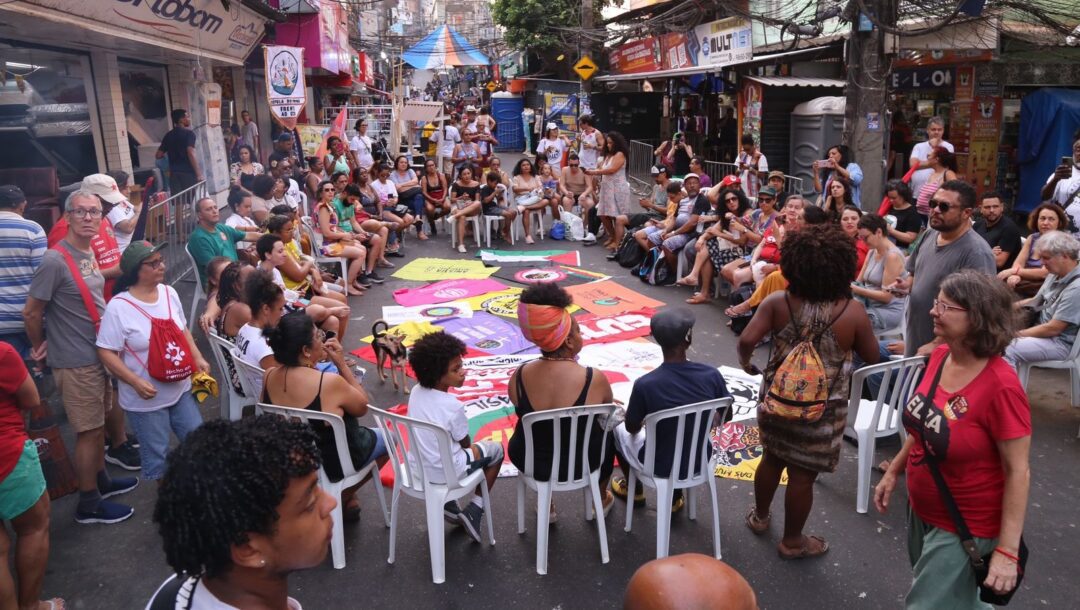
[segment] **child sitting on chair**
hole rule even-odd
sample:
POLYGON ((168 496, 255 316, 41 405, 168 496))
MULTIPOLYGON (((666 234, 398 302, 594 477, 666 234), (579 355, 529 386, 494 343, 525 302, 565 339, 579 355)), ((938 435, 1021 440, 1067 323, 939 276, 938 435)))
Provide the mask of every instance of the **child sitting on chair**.
MULTIPOLYGON (((417 341, 409 351, 408 359, 418 381, 418 386, 413 389, 408 406, 408 417, 435 424, 449 432, 453 440, 460 444, 461 451, 452 448, 453 469, 461 476, 480 467, 484 470, 488 490, 494 485, 503 461, 504 452, 501 444, 489 441, 471 442, 468 423, 462 404, 447 391, 452 387, 460 387, 466 382, 462 359, 466 352, 466 344, 444 331, 426 335, 417 341)), ((455 501, 447 502, 444 508, 444 518, 451 523, 460 523, 474 540, 481 542, 480 530, 485 508, 481 490, 479 486, 470 504, 462 510, 455 501)), ((419 445, 425 469, 435 482, 442 478, 443 464, 437 440, 419 432, 416 441, 419 445)))

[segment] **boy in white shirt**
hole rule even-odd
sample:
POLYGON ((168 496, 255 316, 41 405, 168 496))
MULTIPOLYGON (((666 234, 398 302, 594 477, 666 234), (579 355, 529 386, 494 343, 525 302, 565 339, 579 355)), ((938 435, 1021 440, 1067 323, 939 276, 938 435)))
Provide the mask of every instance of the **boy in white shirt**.
MULTIPOLYGON (((460 387, 466 382, 462 359, 466 352, 466 344, 444 331, 426 335, 417 341, 409 352, 409 362, 419 383, 411 392, 408 409, 409 417, 435 424, 448 431, 453 439, 460 444, 460 450, 452 449, 453 468, 459 476, 481 467, 484 471, 488 490, 494 485, 503 461, 504 451, 500 443, 488 441, 471 442, 468 423, 462 404, 447 391, 452 387, 460 387)), ((474 540, 481 542, 480 530, 485 508, 481 490, 479 486, 470 504, 462 511, 454 500, 444 505, 444 516, 448 522, 459 522, 474 540)), ((443 479, 444 467, 437 440, 426 434, 417 433, 417 439, 426 472, 436 482, 443 479)))

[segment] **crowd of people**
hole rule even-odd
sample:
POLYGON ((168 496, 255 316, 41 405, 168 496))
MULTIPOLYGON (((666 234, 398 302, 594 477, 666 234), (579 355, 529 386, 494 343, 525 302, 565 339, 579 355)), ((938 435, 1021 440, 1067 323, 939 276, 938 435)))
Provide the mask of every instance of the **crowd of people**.
MULTIPOLYGON (((492 152, 491 123, 470 108, 439 131, 439 155, 417 173, 405 156, 388 164, 376 159, 362 118, 351 144, 331 138, 326 159, 308 158, 303 174, 286 139, 264 167, 247 151, 233 167, 228 220, 210 197, 194 203, 198 224, 186 243, 209 299, 204 313, 185 312, 176 291, 166 284, 162 247, 132 237, 141 206, 127 201, 127 175, 91 175, 65 201, 64 216, 49 234, 22 216, 26 199, 16 187, 0 186, 3 292, 0 302, 0 378, 0 517, 13 525, 18 586, 5 559, 0 572, 0 605, 36 606, 47 560, 49 503, 36 452, 21 415, 41 402, 29 369, 50 370, 75 437, 76 522, 110 524, 130 519, 134 509, 112 499, 136 488, 139 478, 109 476, 106 460, 158 483, 157 521, 175 577, 155 597, 196 600, 195 608, 285 596, 288 572, 317 565, 325 555, 330 513, 339 502, 348 521, 360 516, 355 486, 332 499, 316 487, 315 470, 341 477, 332 435, 266 416, 203 424, 194 393, 212 372, 186 322, 196 315, 202 331, 231 342, 219 380, 270 403, 340 415, 354 467, 386 462, 388 449, 381 431, 360 425, 370 406, 360 373, 341 345, 355 299, 379 283, 413 230, 421 241, 437 234, 436 218, 447 216, 458 252, 466 252, 467 219, 478 214, 501 217, 505 240, 518 216, 529 235, 531 213, 577 216, 621 264, 629 257, 656 282, 698 288, 688 304, 709 303, 714 282, 727 284, 741 368, 764 377, 758 419, 764 451, 745 524, 757 536, 770 531, 772 501, 784 470, 789 476, 778 555, 787 560, 819 557, 830 549, 823 535, 806 533, 816 478, 837 468, 853 369, 898 355, 927 357, 926 371, 903 415, 908 440, 884 468, 873 501, 884 513, 900 477, 905 475, 911 504, 909 545, 914 573, 908 607, 979 607, 979 586, 1003 595, 1015 588, 1026 552, 1021 538, 1029 484, 1030 406, 1015 367, 1071 355, 1080 321, 1080 246, 1072 219, 1078 195, 1067 187, 1080 172, 1080 136, 1071 168, 1057 169, 1045 188, 1049 200, 1030 214, 1026 239, 995 191, 982 194, 952 174, 949 145, 942 140, 925 151, 929 171, 914 190, 902 181, 887 184, 888 214, 864 213, 858 205, 861 171, 842 145, 814 164, 817 198, 787 191, 783 172, 771 169, 752 139, 744 139, 738 176, 711 176, 679 135, 657 148, 652 191, 632 210, 626 140, 617 132, 600 133, 586 116, 574 145, 552 129, 540 141, 535 159, 520 159, 508 175, 492 152), (966 561, 968 536, 989 567, 978 583, 966 561), (763 372, 751 362, 756 346, 773 342, 763 372), (347 260, 341 278, 318 265, 337 257, 347 260), (266 501, 235 500, 233 480, 266 501), (967 525, 958 525, 946 499, 950 492, 967 525), (209 503, 231 512, 208 519, 201 508, 209 503), (242 383, 243 367, 264 371, 252 384, 242 383), (223 484, 206 485, 208 471, 223 484)), ((629 488, 628 468, 641 469, 647 443, 656 443, 661 477, 677 463, 672 428, 646 439, 642 423, 652 413, 730 395, 714 364, 690 360, 695 314, 682 306, 663 308, 651 318, 650 333, 663 352, 663 364, 635 382, 621 423, 578 431, 600 441, 575 462, 599 473, 604 513, 621 497, 629 510, 644 502, 643 490, 629 488)), ((584 342, 567 291, 554 284, 537 284, 522 292, 517 316, 523 336, 540 348, 540 358, 520 366, 509 382, 509 397, 518 414, 613 401, 607 377, 576 362, 584 342)), ((409 400, 409 416, 440 425, 464 451, 454 455, 453 470, 484 469, 487 488, 496 484, 503 445, 470 438, 462 405, 449 390, 464 384, 462 341, 438 331, 418 340, 407 355, 419 383, 409 400)), ((487 501, 480 489, 464 508, 448 502, 443 514, 479 541, 487 501)), ((552 477, 557 432, 550 428, 534 435, 533 472, 540 479, 552 477)), ((431 472, 446 471, 437 447, 421 436, 422 467, 431 472)), ((522 470, 527 450, 520 421, 505 453, 522 470)), ((670 510, 680 511, 687 499, 676 492, 670 510)), ((0 529, 5 552, 11 535, 0 529)))

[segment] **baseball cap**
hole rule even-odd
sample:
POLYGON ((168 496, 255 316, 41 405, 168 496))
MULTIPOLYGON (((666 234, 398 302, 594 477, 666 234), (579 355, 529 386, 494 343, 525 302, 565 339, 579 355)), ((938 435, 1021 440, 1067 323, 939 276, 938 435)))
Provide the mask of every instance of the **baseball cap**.
POLYGON ((691 341, 691 333, 696 320, 695 316, 692 311, 684 307, 664 309, 653 316, 650 325, 651 335, 661 347, 669 349, 691 341))
POLYGON ((773 187, 769 186, 765 186, 760 188, 758 194, 759 197, 763 195, 768 197, 777 198, 777 191, 773 187))
POLYGON ((7 208, 13 208, 26 201, 25 195, 21 189, 14 185, 2 185, 0 188, 0 207, 7 208))
POLYGON ((668 168, 661 166, 653 166, 650 171, 652 176, 656 176, 662 173, 668 172, 668 168))
POLYGON ((721 187, 728 187, 738 185, 740 184, 740 180, 737 176, 733 175, 728 175, 723 178, 721 182, 721 187))
POLYGON ((691 172, 686 174, 683 177, 683 181, 685 184, 685 181, 692 178, 700 181, 700 177, 695 173, 691 172))
POLYGON ((787 179, 783 171, 777 170, 773 170, 768 173, 768 179, 776 178, 787 179))
POLYGON ((126 200, 125 196, 120 192, 116 182, 113 178, 105 174, 92 174, 84 178, 81 185, 81 189, 88 191, 109 203, 114 205, 126 200))
POLYGON ((286 132, 281 132, 283 133, 279 134, 276 140, 278 142, 293 142, 293 137, 290 133, 286 132))
POLYGON ((546 125, 546 129, 549 130, 558 128, 558 125, 554 122, 548 122, 546 125))
POLYGON ((124 251, 121 257, 120 262, 121 271, 126 274, 139 266, 150 256, 167 246, 167 242, 163 242, 155 246, 148 241, 143 240, 139 241, 132 241, 124 251))

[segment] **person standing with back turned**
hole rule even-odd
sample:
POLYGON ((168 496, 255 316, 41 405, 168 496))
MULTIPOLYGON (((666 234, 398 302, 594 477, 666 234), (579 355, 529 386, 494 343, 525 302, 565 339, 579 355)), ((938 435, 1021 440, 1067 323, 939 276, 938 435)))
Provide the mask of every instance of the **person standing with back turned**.
POLYGON ((166 133, 156 153, 156 158, 161 159, 167 156, 169 164, 169 178, 170 194, 174 195, 190 188, 198 182, 203 181, 204 177, 198 162, 195 149, 196 137, 191 128, 191 119, 189 113, 183 109, 176 109, 170 114, 175 127, 166 133))

